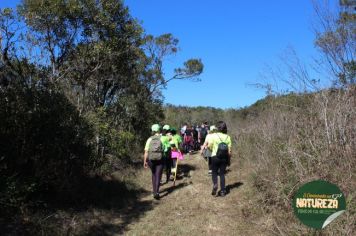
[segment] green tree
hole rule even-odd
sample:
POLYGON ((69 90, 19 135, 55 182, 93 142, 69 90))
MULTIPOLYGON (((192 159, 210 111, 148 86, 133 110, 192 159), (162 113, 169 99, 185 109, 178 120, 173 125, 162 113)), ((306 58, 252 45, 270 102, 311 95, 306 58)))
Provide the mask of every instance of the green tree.
POLYGON ((144 51, 145 49, 146 55, 145 59, 146 65, 146 69, 143 74, 144 81, 149 85, 149 89, 150 95, 158 97, 162 96, 159 89, 166 88, 169 82, 173 80, 178 80, 189 79, 195 81, 199 81, 198 77, 203 71, 204 66, 201 59, 188 59, 181 68, 176 68, 174 71, 174 75, 170 78, 165 78, 163 70, 163 63, 166 58, 175 54, 179 51, 178 44, 179 40, 176 38, 174 38, 172 34, 164 34, 157 37, 151 35, 147 35, 144 40, 145 40, 144 51))
POLYGON ((318 26, 316 30, 316 37, 315 44, 321 51, 325 58, 328 67, 331 71, 339 80, 335 82, 342 85, 355 84, 356 80, 355 58, 356 48, 356 10, 355 12, 356 5, 355 1, 342 0, 340 3, 340 8, 336 14, 327 6, 328 2, 327 0, 325 6, 315 1, 315 11, 318 18, 318 26))

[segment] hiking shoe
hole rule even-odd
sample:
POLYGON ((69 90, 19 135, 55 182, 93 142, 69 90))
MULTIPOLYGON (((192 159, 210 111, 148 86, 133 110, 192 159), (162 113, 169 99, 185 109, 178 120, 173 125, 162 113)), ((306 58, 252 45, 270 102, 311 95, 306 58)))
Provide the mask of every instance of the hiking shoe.
POLYGON ((226 191, 220 191, 219 196, 224 197, 226 196, 226 191))
POLYGON ((160 197, 159 193, 155 193, 154 196, 155 199, 158 200, 160 199, 160 197))
POLYGON ((213 188, 211 195, 216 196, 217 192, 217 188, 213 188))

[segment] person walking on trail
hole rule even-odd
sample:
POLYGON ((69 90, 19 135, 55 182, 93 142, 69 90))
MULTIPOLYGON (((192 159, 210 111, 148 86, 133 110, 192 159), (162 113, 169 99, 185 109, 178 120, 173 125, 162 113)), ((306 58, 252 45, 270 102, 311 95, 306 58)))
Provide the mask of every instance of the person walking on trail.
POLYGON ((196 151, 200 150, 200 145, 198 141, 199 133, 197 124, 195 127, 193 124, 192 128, 193 140, 193 150, 196 151))
POLYGON ((183 123, 185 124, 181 127, 180 132, 181 136, 183 137, 188 125, 187 123, 183 123))
POLYGON ((177 132, 176 128, 171 128, 172 141, 173 141, 177 149, 180 149, 178 150, 182 151, 182 144, 183 140, 181 135, 177 134, 177 132))
POLYGON ((171 147, 170 142, 172 138, 170 128, 170 126, 166 124, 166 125, 163 126, 161 140, 163 144, 164 148, 163 153, 163 161, 166 174, 166 179, 165 183, 168 183, 170 179, 171 173, 172 164, 171 153, 171 147))
MULTIPOLYGON (((172 128, 171 131, 172 138, 170 142, 172 154, 175 152, 179 153, 179 156, 183 157, 182 151, 180 147, 181 147, 182 142, 182 138, 181 137, 177 132, 175 128, 172 128)), ((176 165, 176 161, 177 157, 173 157, 172 155, 172 166, 174 169, 176 165)))
POLYGON ((206 136, 204 143, 201 148, 201 154, 208 162, 208 174, 211 175, 212 175, 212 163, 211 161, 212 151, 209 147, 210 139, 213 133, 215 133, 217 129, 215 125, 211 125, 210 128, 209 132, 206 136))
POLYGON ((163 152, 164 148, 161 139, 160 131, 160 127, 158 124, 154 124, 151 128, 153 134, 146 142, 146 144, 144 150, 144 168, 146 168, 150 167, 152 174, 152 178, 153 196, 156 200, 160 198, 159 193, 159 189, 163 168, 163 152))
POLYGON ((194 146, 193 131, 192 126, 190 125, 188 125, 186 130, 185 131, 183 139, 184 145, 184 152, 187 153, 191 154, 193 150, 194 146))
POLYGON ((202 123, 200 128, 199 131, 198 138, 198 142, 201 144, 199 145, 203 145, 205 142, 205 140, 209 130, 209 128, 207 124, 207 122, 203 122, 205 123, 202 123))
POLYGON ((227 126, 225 122, 219 121, 216 126, 217 128, 217 132, 212 134, 209 140, 208 146, 212 151, 211 163, 212 165, 212 180, 213 184, 212 195, 216 197, 218 188, 218 173, 220 178, 220 190, 218 193, 222 197, 226 195, 225 182, 225 173, 227 165, 230 163, 231 155, 231 137, 227 133, 227 126))

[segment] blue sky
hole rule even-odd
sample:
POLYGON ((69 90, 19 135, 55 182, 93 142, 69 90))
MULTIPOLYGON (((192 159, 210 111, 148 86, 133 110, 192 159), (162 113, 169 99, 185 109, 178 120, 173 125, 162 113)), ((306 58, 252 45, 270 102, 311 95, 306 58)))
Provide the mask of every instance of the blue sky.
POLYGON ((313 10, 311 0, 302 0, 294 1, 290 0, 252 1, 230 0, 219 1, 207 0, 179 0, 174 1, 160 0, 125 0, 132 15, 141 20, 147 33, 157 35, 170 32, 179 39, 181 51, 166 63, 166 76, 170 78, 173 67, 178 67, 185 60, 192 57, 200 57, 205 65, 204 72, 200 77, 202 81, 197 83, 186 81, 173 81, 164 92, 165 102, 178 105, 200 106, 208 106, 226 108, 236 108, 250 105, 259 99, 265 97, 265 92, 249 85, 260 82, 260 74, 264 72, 266 64, 278 63, 279 57, 289 46, 294 47, 300 57, 308 60, 315 52, 313 44, 314 36, 311 25, 312 24, 313 10))
MULTIPOLYGON (((230 0, 219 1, 207 0, 178 0, 174 1, 162 0, 126 0, 125 4, 129 7, 131 15, 141 21, 146 33, 157 36, 166 33, 171 33, 179 39, 179 46, 181 50, 177 55, 168 59, 165 64, 165 75, 170 79, 174 68, 181 66, 184 61, 190 58, 201 58, 204 64, 204 72, 200 77, 202 82, 180 81, 172 81, 164 91, 165 103, 192 106, 207 106, 223 108, 237 108, 250 105, 265 96, 265 92, 250 85, 259 82, 266 66, 278 63, 280 55, 285 51, 287 47, 292 46, 303 60, 308 61, 316 52, 313 45, 314 35, 312 28, 313 9, 311 0, 290 0, 252 1, 230 0)), ((0 7, 14 7, 19 0, 0 0, 0 7)))

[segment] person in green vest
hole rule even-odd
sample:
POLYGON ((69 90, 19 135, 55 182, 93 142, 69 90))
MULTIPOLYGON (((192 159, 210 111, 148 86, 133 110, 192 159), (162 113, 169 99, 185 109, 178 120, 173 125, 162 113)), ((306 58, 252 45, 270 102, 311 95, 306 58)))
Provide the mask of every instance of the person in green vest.
MULTIPOLYGON (((182 139, 181 135, 177 134, 177 130, 175 128, 171 128, 171 130, 172 140, 170 141, 171 147, 172 150, 177 151, 181 153, 183 152, 182 147, 182 139)), ((172 167, 175 168, 177 159, 172 159, 171 157, 172 161, 172 167)), ((177 169, 176 171, 178 171, 177 169)))
POLYGON ((166 179, 165 183, 168 183, 170 179, 171 173, 172 164, 171 153, 171 147, 170 142, 172 138, 172 137, 170 133, 170 126, 166 124, 165 126, 164 124, 161 134, 161 139, 163 146, 163 161, 166 174, 166 179))
POLYGON ((220 178, 220 190, 218 194, 223 197, 226 195, 225 182, 225 173, 227 165, 230 163, 231 155, 231 137, 227 133, 227 126, 225 122, 219 121, 216 126, 217 128, 217 132, 212 134, 209 138, 208 142, 208 148, 212 150, 211 164, 212 166, 212 175, 213 189, 211 194, 216 197, 218 186, 218 174, 220 178))
POLYGON ((163 148, 164 150, 163 144, 161 140, 160 130, 160 126, 158 124, 154 124, 151 128, 153 134, 146 142, 146 144, 144 150, 144 168, 146 168, 150 167, 152 174, 152 179, 153 197, 158 200, 160 198, 159 191, 160 182, 162 174, 163 168, 163 148))
POLYGON ((182 136, 178 134, 177 133, 177 129, 175 128, 171 128, 171 130, 172 140, 176 147, 181 151, 182 151, 182 147, 181 149, 182 143, 182 136))

